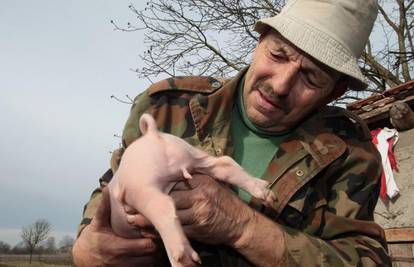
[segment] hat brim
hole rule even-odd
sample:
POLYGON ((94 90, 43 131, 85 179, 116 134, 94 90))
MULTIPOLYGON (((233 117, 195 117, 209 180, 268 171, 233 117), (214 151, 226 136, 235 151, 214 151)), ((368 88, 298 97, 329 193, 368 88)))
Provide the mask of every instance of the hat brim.
POLYGON ((257 21, 254 27, 254 30, 260 33, 266 32, 270 27, 277 31, 284 37, 300 49, 308 54, 320 62, 348 76, 349 78, 349 88, 356 90, 364 90, 367 86, 366 81, 357 63, 358 59, 338 41, 334 38, 305 23, 302 23, 296 19, 285 15, 280 17, 280 15, 271 18, 267 18, 257 21))

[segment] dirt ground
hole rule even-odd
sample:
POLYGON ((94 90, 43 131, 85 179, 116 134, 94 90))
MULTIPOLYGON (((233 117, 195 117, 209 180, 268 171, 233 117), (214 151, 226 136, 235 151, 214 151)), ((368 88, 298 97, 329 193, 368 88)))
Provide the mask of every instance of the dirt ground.
POLYGON ((61 254, 45 255, 41 255, 39 260, 38 255, 33 255, 32 262, 33 263, 29 264, 29 255, 4 255, 0 254, 0 267, 69 267, 74 266, 72 262, 72 257, 68 254, 61 254))
POLYGON ((375 211, 375 221, 381 225, 384 229, 391 228, 414 227, 414 147, 414 129, 398 133, 400 138, 394 150, 397 161, 399 172, 394 172, 394 177, 401 194, 391 201, 385 202, 379 200, 375 211))

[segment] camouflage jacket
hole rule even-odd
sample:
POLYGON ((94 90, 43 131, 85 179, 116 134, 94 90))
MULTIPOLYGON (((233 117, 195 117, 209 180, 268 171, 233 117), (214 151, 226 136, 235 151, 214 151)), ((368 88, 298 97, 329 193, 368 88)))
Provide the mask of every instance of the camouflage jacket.
MULTIPOLYGON (((371 143, 368 129, 361 121, 342 109, 334 107, 322 107, 297 127, 289 138, 284 141, 268 166, 262 178, 270 182, 277 199, 273 209, 264 207, 253 198, 250 205, 278 223, 285 230, 288 266, 390 266, 383 229, 373 222, 373 212, 378 198, 379 190, 380 160, 377 152, 371 143)), ((141 94, 136 97, 123 133, 123 144, 125 148, 139 137, 138 120, 143 111, 150 113, 155 117, 160 130, 171 133, 184 139, 189 143, 213 155, 232 155, 232 147, 230 121, 236 88, 243 72, 233 79, 227 80, 219 80, 209 77, 179 77, 167 79, 154 84, 141 94)), ((225 247, 196 244, 195 248, 202 258, 203 266, 251 266, 240 254, 225 247)), ((91 221, 100 200, 101 189, 109 182, 119 162, 119 153, 115 153, 111 163, 112 170, 107 171, 100 181, 100 187, 94 191, 85 208, 80 230, 91 221)))

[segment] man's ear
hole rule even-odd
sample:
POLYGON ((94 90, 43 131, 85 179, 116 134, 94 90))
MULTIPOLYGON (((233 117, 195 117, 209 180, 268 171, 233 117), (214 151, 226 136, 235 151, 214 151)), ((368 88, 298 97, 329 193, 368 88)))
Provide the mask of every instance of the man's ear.
POLYGON ((258 43, 262 42, 264 38, 265 38, 267 34, 269 34, 270 31, 275 31, 274 29, 270 29, 270 27, 266 27, 264 31, 262 32, 261 33, 258 40, 258 43))
POLYGON ((258 43, 262 42, 266 35, 266 33, 262 33, 264 34, 260 34, 258 41, 258 43))

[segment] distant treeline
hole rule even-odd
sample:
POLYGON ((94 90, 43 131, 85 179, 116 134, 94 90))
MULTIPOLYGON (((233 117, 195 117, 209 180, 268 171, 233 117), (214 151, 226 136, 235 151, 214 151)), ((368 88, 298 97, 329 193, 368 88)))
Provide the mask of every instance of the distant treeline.
MULTIPOLYGON (((57 245, 54 237, 49 237, 35 248, 34 254, 50 254, 63 253, 70 252, 74 242, 74 238, 70 236, 64 236, 60 241, 58 245, 57 245)), ((31 251, 25 245, 23 241, 19 243, 13 247, 9 244, 5 242, 0 240, 0 254, 27 254, 31 251)))

